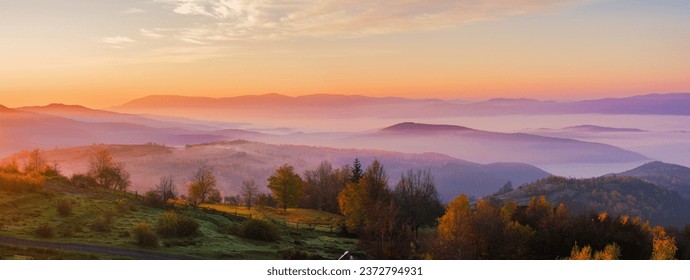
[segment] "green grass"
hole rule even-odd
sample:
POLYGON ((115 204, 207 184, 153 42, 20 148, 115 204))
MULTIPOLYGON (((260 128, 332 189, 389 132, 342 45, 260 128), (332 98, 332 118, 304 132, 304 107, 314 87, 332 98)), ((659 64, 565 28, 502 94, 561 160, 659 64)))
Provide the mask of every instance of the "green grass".
MULTIPOLYGON (((13 193, 0 191, 0 235, 55 242, 89 244, 172 254, 187 255, 207 259, 280 259, 279 251, 290 250, 300 251, 325 259, 336 259, 346 250, 357 251, 355 239, 342 237, 323 229, 336 229, 341 217, 330 213, 304 209, 290 209, 286 212, 271 208, 258 209, 252 208, 252 218, 271 219, 278 225, 283 221, 288 227, 278 226, 281 238, 275 242, 264 242, 247 239, 237 236, 234 231, 245 218, 229 219, 227 213, 249 214, 246 208, 223 205, 203 205, 224 213, 209 213, 198 210, 186 209, 177 209, 181 214, 191 216, 198 221, 200 226, 198 235, 184 238, 164 238, 159 235, 159 248, 140 248, 135 240, 134 227, 141 222, 154 226, 165 210, 143 206, 139 199, 133 196, 107 190, 95 189, 86 190, 67 185, 54 185, 37 193, 13 193), (68 198, 74 202, 71 215, 62 217, 57 211, 58 201, 68 198), (52 238, 39 238, 35 229, 44 224, 53 226, 54 234, 52 238), (96 221, 104 221, 110 216, 111 223, 105 226, 106 230, 93 226, 96 221), (305 225, 322 226, 321 230, 308 229, 305 225), (294 223, 301 223, 297 230, 294 223)), ((64 252, 54 249, 46 250, 42 253, 30 254, 22 253, 18 247, 9 253, 3 252, 2 258, 14 258, 11 256, 25 256, 36 259, 50 259, 51 255, 66 259, 90 259, 91 255, 87 254, 64 252)))
POLYGON ((329 232, 338 230, 339 223, 343 220, 342 216, 327 212, 309 209, 295 208, 289 208, 285 211, 279 208, 265 207, 252 207, 251 211, 243 206, 236 206, 220 204, 203 204, 199 207, 211 209, 233 215, 237 215, 243 217, 251 217, 257 219, 265 219, 270 220, 280 225, 288 226, 296 228, 302 227, 307 228, 315 228, 321 231, 329 232))

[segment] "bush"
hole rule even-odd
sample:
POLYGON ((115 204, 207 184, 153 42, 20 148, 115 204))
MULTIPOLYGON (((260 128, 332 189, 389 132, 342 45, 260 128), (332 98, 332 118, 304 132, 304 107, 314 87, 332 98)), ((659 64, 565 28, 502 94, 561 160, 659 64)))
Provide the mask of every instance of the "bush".
POLYGON ((277 241, 279 238, 278 230, 274 225, 264 221, 260 220, 253 219, 249 219, 243 223, 240 228, 240 236, 250 239, 265 241, 277 241))
POLYGON ((41 175, 37 174, 30 174, 12 173, 4 172, 0 171, 0 189, 2 189, 13 192, 35 192, 41 189, 45 182, 45 177, 41 175))
POLYGON ((36 229, 36 233, 39 237, 44 238, 49 238, 53 237, 54 233, 54 231, 53 226, 48 223, 46 223, 41 225, 36 229))
POLYGON ((165 205, 163 201, 161 196, 156 191, 152 190, 145 192, 143 198, 143 204, 150 207, 154 207, 161 208, 165 205))
POLYGON ((115 208, 117 212, 122 214, 126 214, 130 209, 129 203, 123 199, 118 199, 116 202, 115 208))
POLYGON ((60 200, 59 199, 57 207, 57 211, 60 216, 70 216, 72 213, 73 206, 73 202, 72 200, 67 198, 64 198, 60 200))
POLYGON ((185 237, 193 235, 198 232, 199 225, 197 221, 191 217, 185 216, 180 215, 174 212, 169 212, 164 213, 158 220, 156 227, 156 231, 160 234, 167 237, 185 237))
POLYGON ((134 229, 134 234, 138 244, 140 247, 151 248, 158 246, 158 239, 156 235, 152 232, 147 224, 142 222, 137 225, 134 229))
POLYGON ((94 220, 91 224, 91 228, 96 231, 101 232, 110 232, 113 223, 115 218, 115 213, 111 210, 107 209, 109 210, 106 210, 102 211, 101 215, 94 220))

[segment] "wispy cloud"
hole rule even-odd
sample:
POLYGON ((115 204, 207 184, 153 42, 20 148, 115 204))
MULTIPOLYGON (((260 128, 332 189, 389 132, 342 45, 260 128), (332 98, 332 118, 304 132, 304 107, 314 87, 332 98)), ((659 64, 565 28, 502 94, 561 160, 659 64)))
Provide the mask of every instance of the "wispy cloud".
POLYGON ((110 47, 117 48, 122 48, 126 45, 136 43, 136 41, 128 37, 122 36, 115 36, 113 37, 103 37, 98 39, 99 42, 109 45, 110 47))
POLYGON ((122 13, 127 14, 137 14, 144 13, 145 11, 141 9, 137 8, 129 8, 127 9, 122 11, 122 13))
POLYGON ((590 0, 434 0, 371 0, 367 1, 347 0, 325 0, 321 1, 301 0, 262 0, 154 0, 169 10, 177 14, 196 18, 194 28, 198 36, 193 38, 180 33, 190 32, 189 28, 168 29, 159 34, 194 43, 203 43, 226 40, 265 39, 284 38, 298 36, 338 36, 347 37, 415 30, 436 29, 472 21, 498 18, 548 10, 562 4, 574 2, 585 2, 590 0))

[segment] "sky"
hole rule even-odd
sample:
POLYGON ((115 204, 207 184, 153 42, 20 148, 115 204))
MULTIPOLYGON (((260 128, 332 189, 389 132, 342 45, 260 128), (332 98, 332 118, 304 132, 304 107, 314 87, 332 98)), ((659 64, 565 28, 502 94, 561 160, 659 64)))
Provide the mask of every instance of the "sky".
POLYGON ((79 0, 2 0, 0 4, 0 104, 11 107, 55 103, 79 104, 94 107, 118 105, 139 97, 164 94, 217 97, 272 93, 294 96, 322 93, 474 100, 498 97, 512 98, 525 97, 546 100, 572 100, 672 92, 690 92, 690 0, 530 0, 370 0, 366 1, 344 0, 129 0, 107 1, 79 0))

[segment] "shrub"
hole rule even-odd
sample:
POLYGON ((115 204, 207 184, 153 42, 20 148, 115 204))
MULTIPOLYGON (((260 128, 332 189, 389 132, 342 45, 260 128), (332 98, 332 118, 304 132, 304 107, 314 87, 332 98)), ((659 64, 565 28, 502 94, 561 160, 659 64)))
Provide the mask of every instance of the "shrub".
POLYGON ((180 216, 177 227, 177 235, 181 237, 184 237, 193 235, 197 233, 199 226, 198 222, 194 219, 190 217, 186 216, 180 216))
POLYGON ((151 248, 158 246, 158 239, 156 235, 152 232, 147 224, 142 222, 137 225, 134 229, 134 234, 138 244, 140 247, 151 248))
POLYGON ((156 191, 152 190, 145 192, 143 198, 143 204, 147 206, 152 207, 162 208, 164 205, 164 203, 161 196, 156 191))
POLYGON ((46 223, 41 225, 36 229, 36 233, 39 237, 44 238, 49 238, 53 237, 54 233, 54 231, 53 226, 48 223, 46 223))
POLYGON ((122 214, 126 214, 130 209, 129 203, 123 199, 118 199, 116 202, 115 208, 117 212, 122 214))
POLYGON ((165 213, 158 219, 156 227, 156 231, 160 234, 167 237, 185 237, 193 235, 197 233, 199 226, 198 222, 194 219, 190 217, 180 215, 174 212, 170 211, 165 213))
POLYGON ((30 174, 12 173, 4 172, 0 171, 0 189, 2 189, 13 192, 35 192, 43 187, 45 181, 45 177, 41 175, 37 174, 30 174))
POLYGON ((279 238, 278 230, 274 225, 264 221, 260 220, 253 219, 249 219, 243 223, 240 228, 240 236, 250 239, 265 241, 277 241, 279 238))
POLYGON ((57 212, 62 216, 70 216, 72 213, 73 206, 73 202, 72 200, 67 198, 64 198, 58 201, 57 212))
POLYGON ((115 218, 115 214, 112 210, 108 209, 103 211, 102 211, 101 215, 94 220, 91 224, 91 228, 96 231, 103 232, 110 232, 113 223, 115 218))

